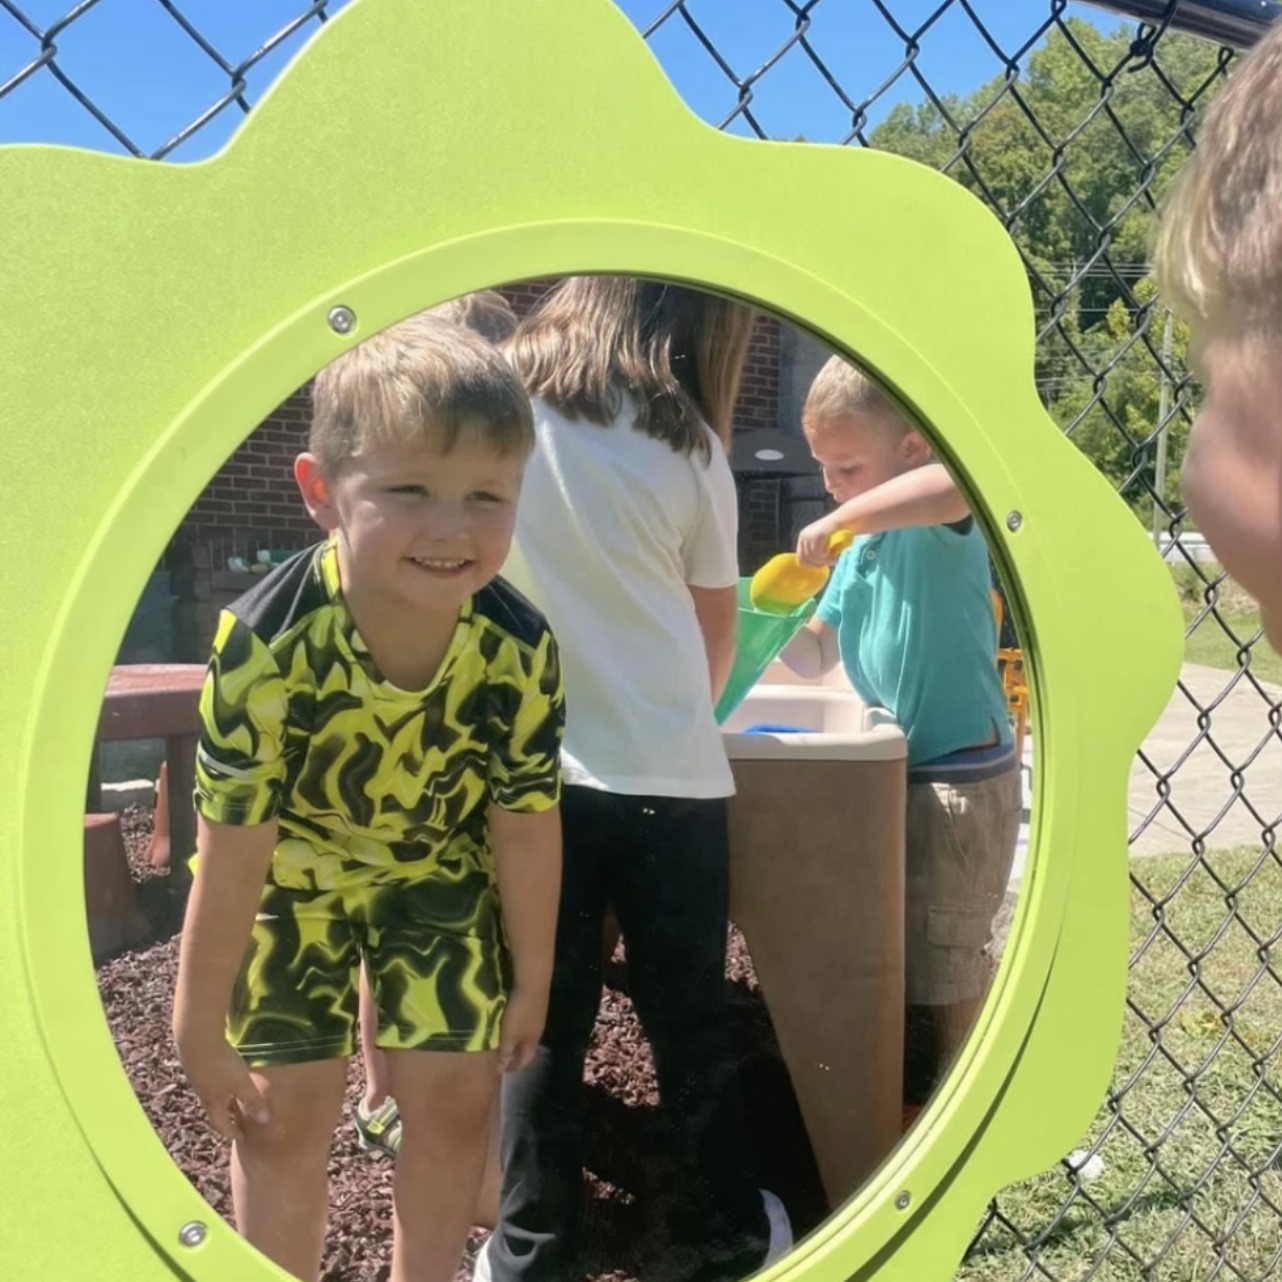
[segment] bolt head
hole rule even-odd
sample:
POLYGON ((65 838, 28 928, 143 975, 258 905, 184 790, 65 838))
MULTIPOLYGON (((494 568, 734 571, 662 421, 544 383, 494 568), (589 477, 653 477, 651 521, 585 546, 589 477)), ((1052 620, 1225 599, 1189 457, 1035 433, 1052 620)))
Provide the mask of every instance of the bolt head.
POLYGON ((1022 526, 1023 520, 1022 512, 1017 511, 1011 511, 1006 518, 1006 525, 1011 532, 1015 532, 1022 526))
POLYGON ((907 1209, 911 1202, 911 1195, 906 1191, 901 1191, 895 1199, 895 1205, 898 1210, 902 1211, 907 1209))
POLYGON ((203 1243, 207 1236, 208 1230, 204 1222, 192 1221, 183 1225, 178 1234, 180 1244, 189 1248, 193 1248, 203 1243))
POLYGON ((327 319, 332 330, 339 334, 346 334, 351 332, 355 325, 356 319, 351 309, 345 306, 339 305, 330 309, 327 319))

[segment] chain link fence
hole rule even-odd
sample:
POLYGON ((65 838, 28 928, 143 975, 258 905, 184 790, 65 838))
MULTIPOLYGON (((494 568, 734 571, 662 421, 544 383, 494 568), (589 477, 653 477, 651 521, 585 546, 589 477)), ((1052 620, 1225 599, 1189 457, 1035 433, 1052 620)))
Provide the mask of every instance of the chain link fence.
MULTIPOLYGON (((985 1214, 959 1275, 969 1279, 1260 1281, 1278 1275, 1282 1251, 1282 1095, 1276 1077, 1282 1034, 1282 979, 1274 959, 1282 926, 1282 869, 1274 846, 1282 795, 1282 665, 1263 643, 1257 615, 1189 526, 1174 481, 1198 391, 1186 368, 1187 335, 1156 301, 1145 267, 1149 233, 1164 187, 1192 146, 1199 116, 1275 7, 1263 0, 1217 0, 1171 7, 1159 0, 1090 8, 1057 0, 1012 4, 1007 0, 636 0, 624 5, 695 111, 737 134, 884 147, 932 164, 971 189, 996 212, 1024 253, 1039 326, 1037 382, 1050 413, 1104 472, 1163 548, 1186 604, 1188 661, 1172 706, 1136 761, 1132 784, 1133 954, 1124 1040, 1112 1088, 1090 1131, 1059 1169, 1002 1192, 985 1214)), ((181 162, 216 150, 291 54, 343 4, 263 0, 251 9, 204 0, 83 0, 79 3, 0 0, 0 141, 52 141, 181 162)), ((1145 662, 1101 636, 1118 665, 1145 662)), ((814 506, 817 495, 799 484, 793 501, 814 506)))

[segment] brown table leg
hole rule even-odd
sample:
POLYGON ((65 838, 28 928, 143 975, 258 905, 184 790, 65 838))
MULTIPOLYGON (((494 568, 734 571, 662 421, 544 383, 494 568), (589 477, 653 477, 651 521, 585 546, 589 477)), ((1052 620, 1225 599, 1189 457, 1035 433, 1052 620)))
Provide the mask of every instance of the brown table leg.
POLYGON ((183 736, 166 739, 170 838, 170 871, 186 868, 187 862, 196 851, 196 824, 193 797, 195 781, 195 762, 198 740, 196 736, 183 736))
POLYGON ((100 769, 99 760, 99 744, 96 738, 91 751, 87 783, 85 808, 87 814, 95 814, 101 812, 102 808, 100 769))

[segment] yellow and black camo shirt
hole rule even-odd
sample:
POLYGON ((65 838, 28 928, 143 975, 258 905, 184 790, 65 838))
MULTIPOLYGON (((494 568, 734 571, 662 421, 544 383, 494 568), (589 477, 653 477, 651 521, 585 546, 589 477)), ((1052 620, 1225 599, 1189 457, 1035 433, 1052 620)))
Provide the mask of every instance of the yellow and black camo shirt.
POLYGON ((383 680, 343 604, 334 545, 310 547, 278 567, 222 614, 201 698, 202 731, 197 765, 196 806, 206 820, 248 826, 276 818, 280 830, 269 879, 279 886, 321 890, 421 876, 460 877, 478 866, 491 870, 485 815, 490 802, 511 811, 538 812, 558 804, 560 788, 558 757, 565 716, 557 647, 545 620, 517 591, 498 578, 466 603, 444 661, 428 690, 407 693, 383 680))

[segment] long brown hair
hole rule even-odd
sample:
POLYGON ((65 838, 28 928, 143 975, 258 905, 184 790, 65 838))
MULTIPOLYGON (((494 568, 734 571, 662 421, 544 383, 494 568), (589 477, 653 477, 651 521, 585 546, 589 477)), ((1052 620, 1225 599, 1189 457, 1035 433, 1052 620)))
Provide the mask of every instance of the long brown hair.
POLYGON ((630 394, 637 406, 636 427, 687 456, 697 450, 705 459, 709 450, 700 420, 708 422, 728 452, 733 412, 756 313, 741 303, 686 286, 640 278, 604 275, 567 277, 520 326, 510 341, 511 358, 530 395, 543 399, 566 416, 608 426, 620 411, 624 394, 630 394))

